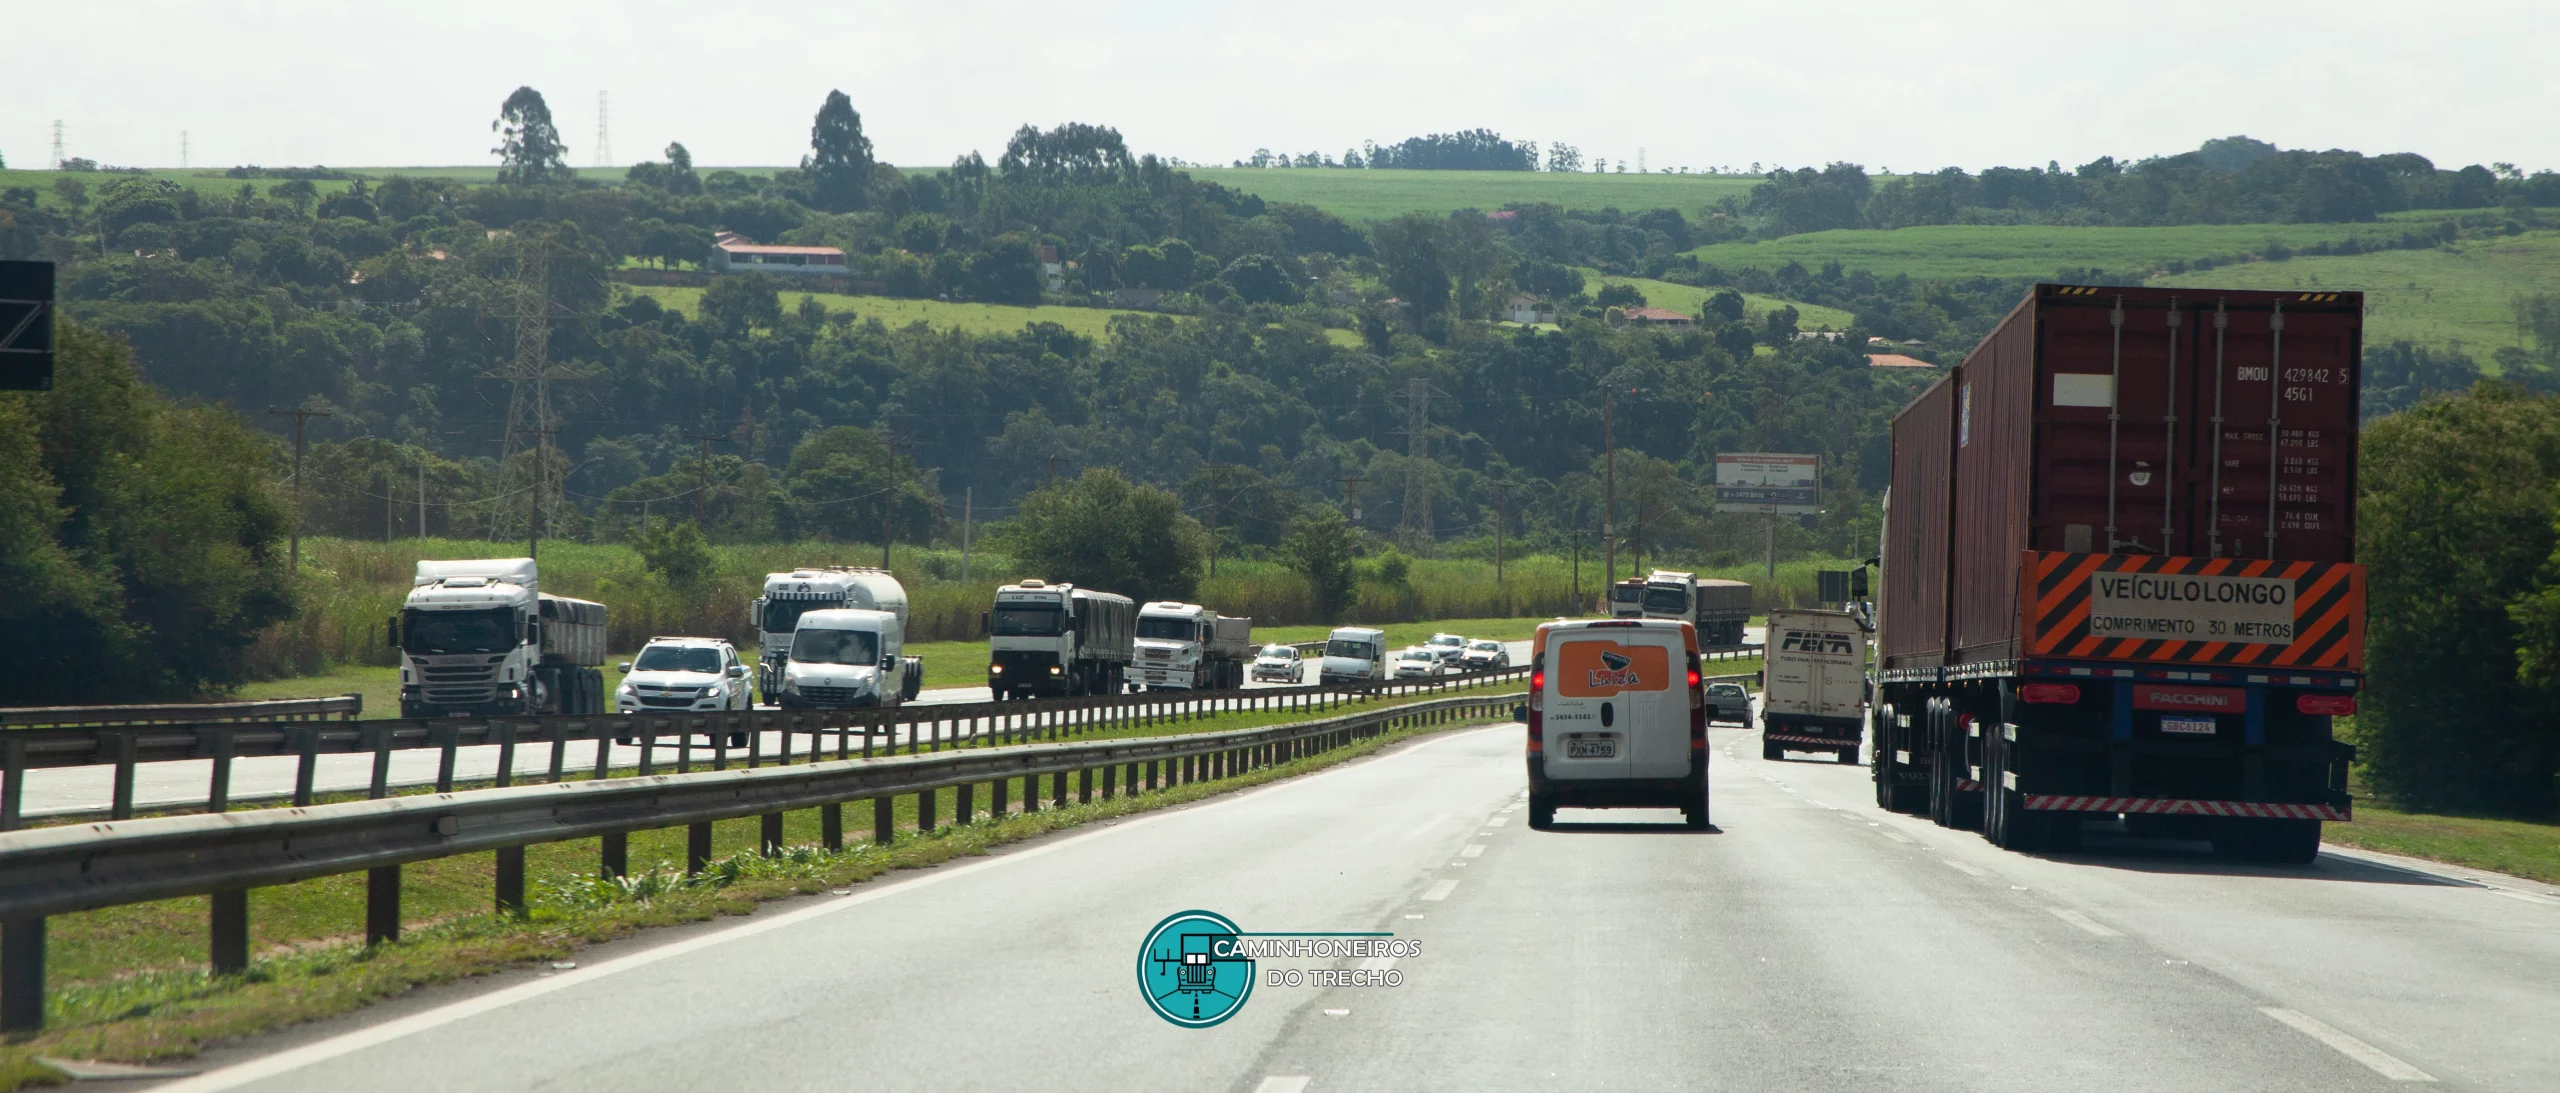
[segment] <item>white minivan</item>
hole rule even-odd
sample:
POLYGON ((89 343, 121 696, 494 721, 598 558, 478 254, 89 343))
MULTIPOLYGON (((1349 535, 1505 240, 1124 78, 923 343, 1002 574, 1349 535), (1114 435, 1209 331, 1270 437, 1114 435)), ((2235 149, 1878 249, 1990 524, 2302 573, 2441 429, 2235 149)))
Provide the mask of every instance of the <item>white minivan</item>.
POLYGON ((1387 674, 1387 656, 1384 631, 1370 628, 1342 627, 1330 631, 1318 669, 1319 681, 1324 684, 1367 681, 1384 679, 1387 674))
POLYGON ((1560 620, 1539 626, 1533 645, 1531 690, 1526 704, 1514 712, 1526 725, 1526 755, 1531 827, 1551 827, 1557 808, 1680 808, 1692 830, 1709 827, 1705 702, 1694 626, 1673 620, 1612 619, 1608 620, 1560 620))

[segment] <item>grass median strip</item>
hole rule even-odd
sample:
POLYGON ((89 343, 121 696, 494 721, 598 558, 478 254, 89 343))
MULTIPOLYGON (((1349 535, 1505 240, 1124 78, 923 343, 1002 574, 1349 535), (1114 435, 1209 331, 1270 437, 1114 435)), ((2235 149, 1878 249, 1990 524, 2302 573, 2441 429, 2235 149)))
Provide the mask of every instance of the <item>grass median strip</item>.
MULTIPOLYGON (((899 837, 886 846, 854 841, 837 853, 822 849, 816 810, 786 813, 782 854, 758 854, 759 824, 754 816, 714 824, 711 862, 699 875, 684 874, 685 831, 680 827, 630 833, 628 876, 600 876, 597 839, 541 844, 526 849, 529 911, 521 916, 493 913, 494 855, 479 853, 415 863, 404 868, 404 936, 400 942, 367 948, 360 943, 366 881, 360 872, 251 891, 250 918, 256 957, 246 973, 218 977, 205 972, 209 899, 193 897, 56 917, 50 923, 51 968, 47 1031, 0 1046, 0 1091, 57 1078, 35 1056, 142 1063, 192 1055, 207 1043, 343 1013, 413 988, 567 957, 580 946, 629 935, 637 930, 750 912, 760 902, 860 883, 896 870, 924 867, 1097 820, 1180 804, 1340 763, 1395 741, 1459 725, 1411 727, 1298 760, 1225 778, 1100 799, 1079 803, 1080 780, 1070 780, 1070 803, 1054 807, 1053 786, 1042 780, 1039 812, 1021 812, 1025 779, 1008 780, 1008 813, 992 816, 987 785, 978 786, 969 823, 955 824, 957 789, 934 794, 935 831, 916 833, 916 794, 892 800, 899 837)), ((1079 735, 1073 740, 1213 731, 1312 718, 1275 711, 1079 735)), ((861 806, 846 815, 847 836, 872 830, 872 809, 861 806)))
POLYGON ((2498 872, 2560 885, 2560 823, 2403 812, 2358 799, 2352 822, 2324 824, 2323 839, 2332 843, 2498 872))

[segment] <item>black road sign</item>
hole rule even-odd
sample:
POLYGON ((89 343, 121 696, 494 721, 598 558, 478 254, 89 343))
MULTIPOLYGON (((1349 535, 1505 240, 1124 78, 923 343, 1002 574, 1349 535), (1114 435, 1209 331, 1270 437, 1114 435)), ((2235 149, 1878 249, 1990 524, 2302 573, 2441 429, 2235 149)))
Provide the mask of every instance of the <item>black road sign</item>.
POLYGON ((55 266, 52 262, 0 260, 0 390, 49 390, 53 387, 55 266))

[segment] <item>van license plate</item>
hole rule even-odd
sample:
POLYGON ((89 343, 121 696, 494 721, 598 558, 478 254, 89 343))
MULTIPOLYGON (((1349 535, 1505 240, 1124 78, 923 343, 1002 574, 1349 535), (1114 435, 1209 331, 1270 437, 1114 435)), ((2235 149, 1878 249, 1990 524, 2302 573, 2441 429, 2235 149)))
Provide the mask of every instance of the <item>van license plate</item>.
POLYGON ((2197 735, 2214 735, 2216 731, 2216 722, 2209 718, 2193 718, 2163 717, 2160 727, 2164 733, 2171 733, 2197 735))
POLYGON ((1615 758, 1615 739, 1607 737, 1586 738, 1574 737, 1566 740, 1566 758, 1579 759, 1585 758, 1598 759, 1615 758))

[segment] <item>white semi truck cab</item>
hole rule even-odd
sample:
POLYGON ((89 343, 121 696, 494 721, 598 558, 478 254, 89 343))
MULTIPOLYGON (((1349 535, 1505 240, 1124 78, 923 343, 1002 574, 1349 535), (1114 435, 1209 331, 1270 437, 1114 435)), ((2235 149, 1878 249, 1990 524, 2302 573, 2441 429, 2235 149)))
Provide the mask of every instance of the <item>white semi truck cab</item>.
POLYGON ((810 610, 853 609, 881 611, 895 615, 902 629, 909 616, 908 598, 902 584, 886 570, 864 567, 824 566, 767 574, 761 596, 749 607, 759 634, 758 689, 765 702, 774 702, 782 692, 783 667, 789 659, 799 618, 810 610))
POLYGON ((1000 587, 983 626, 991 640, 987 682, 993 699, 1000 701, 1033 696, 1057 697, 1120 692, 1133 652, 1136 606, 1128 597, 1027 578, 1019 583, 1000 587))
POLYGON ((532 558, 418 562, 411 593, 386 628, 390 644, 399 651, 403 717, 510 716, 608 713, 601 669, 606 653, 606 607, 599 603, 540 593, 537 566, 532 558))
POLYGON ((1152 689, 1235 689, 1243 686, 1245 666, 1254 654, 1249 618, 1224 617, 1200 605, 1159 600, 1145 605, 1138 612, 1134 659, 1127 676, 1130 683, 1152 689))
POLYGON ((790 657, 780 666, 776 703, 786 709, 820 709, 895 706, 918 695, 922 676, 921 659, 902 655, 904 620, 891 612, 862 609, 823 609, 801 613, 789 644, 790 657))

